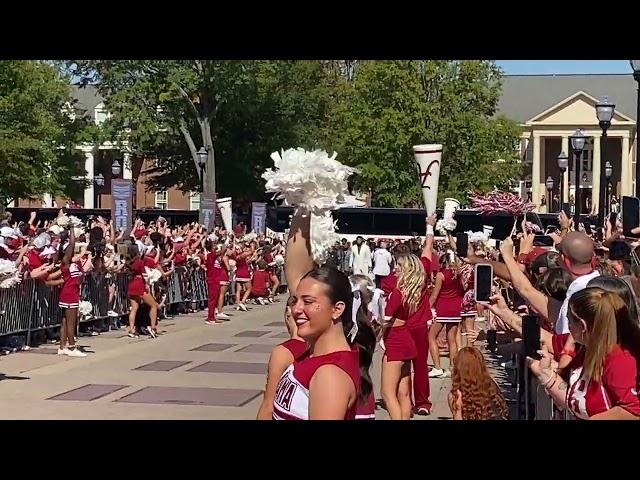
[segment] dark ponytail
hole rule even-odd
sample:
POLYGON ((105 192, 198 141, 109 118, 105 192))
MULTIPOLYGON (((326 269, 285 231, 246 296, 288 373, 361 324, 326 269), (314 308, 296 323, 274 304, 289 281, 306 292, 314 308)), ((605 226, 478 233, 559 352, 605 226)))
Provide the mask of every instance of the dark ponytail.
POLYGON ((353 324, 352 313, 353 295, 361 295, 360 291, 352 292, 351 284, 347 276, 332 266, 322 266, 307 273, 303 278, 308 277, 327 285, 327 295, 333 303, 342 302, 346 305, 340 319, 344 333, 350 344, 357 346, 359 352, 360 384, 358 403, 364 404, 373 390, 373 383, 369 374, 376 342, 376 336, 368 320, 367 304, 363 301, 356 315, 357 333, 352 342, 349 337, 353 324))
MULTIPOLYGON (((368 312, 367 305, 363 300, 356 314, 357 329, 357 333, 352 343, 348 335, 352 328, 353 322, 351 311, 351 306, 343 315, 343 319, 342 324, 345 335, 350 343, 358 347, 359 355, 360 379, 360 392, 358 400, 358 404, 364 404, 373 390, 373 383, 370 374, 370 370, 376 343, 376 335, 368 319, 368 312)), ((353 295, 361 295, 361 291, 356 291, 353 295)))

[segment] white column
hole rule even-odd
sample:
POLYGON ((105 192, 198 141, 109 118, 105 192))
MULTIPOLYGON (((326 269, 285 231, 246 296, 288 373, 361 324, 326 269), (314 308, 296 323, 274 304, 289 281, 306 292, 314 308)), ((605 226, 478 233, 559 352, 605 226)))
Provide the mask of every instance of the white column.
POLYGON ((632 172, 633 166, 630 157, 630 145, 629 136, 622 136, 621 155, 621 189, 620 196, 635 196, 635 192, 633 192, 632 183, 632 172))
MULTIPOLYGON (((566 204, 569 200, 569 179, 570 173, 568 168, 564 175, 563 196, 562 202, 566 204)), ((561 152, 563 152, 567 155, 569 155, 569 143, 568 136, 562 136, 561 152)), ((569 158, 569 165, 571 165, 571 158, 569 158)))
POLYGON ((85 169, 87 173, 87 177, 86 177, 88 184, 84 191, 84 209, 90 209, 94 208, 94 157, 93 152, 85 152, 85 169))
POLYGON ((532 175, 532 200, 535 205, 539 205, 541 197, 540 189, 541 181, 541 169, 540 146, 540 136, 534 132, 533 135, 533 152, 532 175))
POLYGON ((592 176, 592 211, 597 212, 599 208, 599 202, 600 182, 601 154, 600 141, 602 136, 594 136, 593 138, 594 148, 593 153, 592 176))
POLYGON ((132 171, 130 158, 130 154, 129 153, 125 153, 123 154, 122 177, 124 179, 132 179, 132 171))

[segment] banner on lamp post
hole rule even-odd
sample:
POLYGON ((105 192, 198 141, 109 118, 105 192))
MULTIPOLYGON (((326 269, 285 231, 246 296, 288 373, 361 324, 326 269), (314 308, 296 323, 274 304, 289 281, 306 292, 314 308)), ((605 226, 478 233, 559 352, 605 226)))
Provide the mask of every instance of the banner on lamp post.
POLYGON ((123 179, 111 179, 111 215, 116 231, 124 231, 124 238, 128 238, 133 227, 133 186, 131 180, 123 179))
POLYGON ((213 231, 215 226, 216 200, 215 194, 209 194, 207 195, 201 195, 201 198, 199 212, 199 223, 205 227, 208 233, 209 232, 213 231))
POLYGON ((254 233, 259 234, 264 234, 266 230, 266 208, 267 204, 260 202, 252 202, 252 216, 251 229, 254 233))

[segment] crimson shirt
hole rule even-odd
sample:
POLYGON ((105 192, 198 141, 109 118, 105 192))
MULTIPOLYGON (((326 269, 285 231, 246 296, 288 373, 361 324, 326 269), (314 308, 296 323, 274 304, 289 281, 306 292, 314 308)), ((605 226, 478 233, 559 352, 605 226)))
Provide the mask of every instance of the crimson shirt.
POLYGON ((640 416, 640 401, 638 397, 637 366, 636 360, 629 351, 615 345, 612 351, 605 356, 602 377, 600 383, 591 380, 583 374, 584 348, 578 353, 569 366, 570 372, 567 395, 567 407, 577 418, 586 419, 609 410, 615 406, 621 407, 636 416, 640 416))
POLYGON ((266 295, 269 286, 270 276, 269 272, 265 270, 258 270, 253 274, 252 285, 252 293, 259 297, 266 295))

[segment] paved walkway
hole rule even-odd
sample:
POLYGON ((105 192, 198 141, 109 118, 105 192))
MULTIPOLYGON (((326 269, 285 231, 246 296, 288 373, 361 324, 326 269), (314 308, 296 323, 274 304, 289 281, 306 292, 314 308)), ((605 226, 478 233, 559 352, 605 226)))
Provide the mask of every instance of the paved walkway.
MULTIPOLYGON (((204 324, 204 313, 180 316, 161 322, 160 329, 167 332, 155 340, 147 337, 129 340, 124 329, 103 334, 97 337, 80 337, 79 344, 91 355, 78 359, 55 355, 58 347, 50 345, 0 358, 0 419, 254 419, 261 400, 268 357, 272 347, 288 337, 282 317, 284 302, 268 306, 255 306, 247 313, 235 312, 231 321, 222 325, 208 326, 204 324)), ((434 407, 431 417, 415 417, 415 420, 431 420, 451 418, 446 399, 451 379, 431 380, 431 397, 434 407)), ((375 384, 376 398, 380 398, 380 351, 374 358, 372 373, 375 384)), ((376 419, 388 419, 386 411, 378 409, 376 419)))

